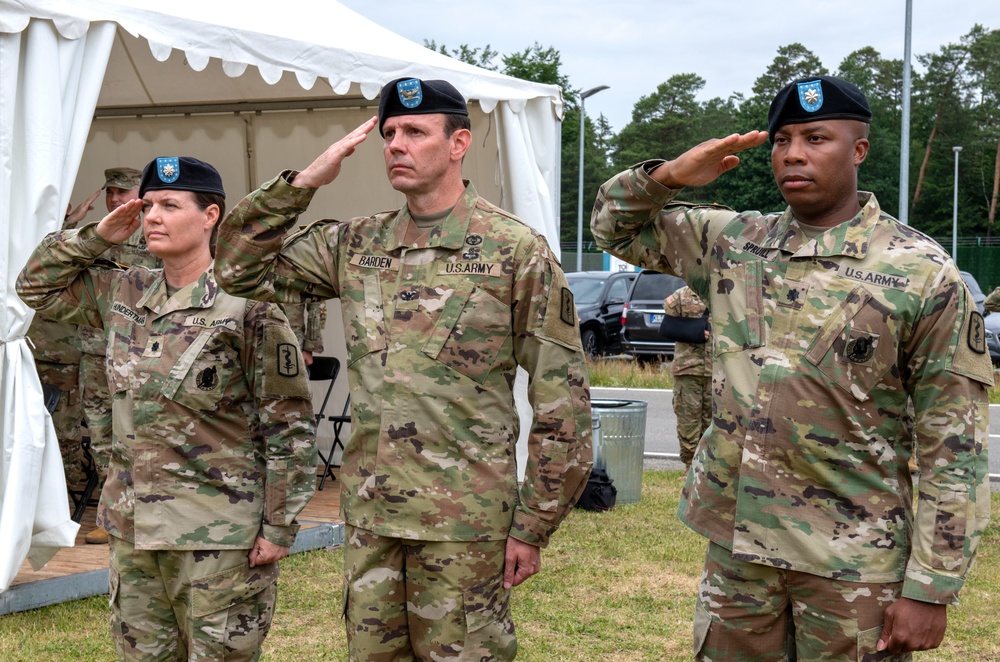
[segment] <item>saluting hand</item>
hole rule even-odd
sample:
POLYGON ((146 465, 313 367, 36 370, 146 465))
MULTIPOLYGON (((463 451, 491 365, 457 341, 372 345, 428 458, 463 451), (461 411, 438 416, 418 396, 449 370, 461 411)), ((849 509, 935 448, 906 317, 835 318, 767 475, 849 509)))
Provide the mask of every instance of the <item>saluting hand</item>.
POLYGON ((87 216, 88 212, 94 209, 93 204, 101 193, 101 189, 99 189, 73 210, 68 209, 64 223, 66 227, 75 227, 87 216))
POLYGON ((342 162, 354 153, 355 149, 364 141, 377 124, 378 116, 373 116, 346 136, 333 144, 310 165, 294 177, 292 184, 297 187, 304 188, 316 188, 331 183, 340 173, 342 162))
POLYGON ((131 236, 140 226, 140 216, 143 206, 143 200, 135 199, 129 201, 112 211, 98 223, 96 230, 101 237, 112 244, 120 244, 131 236))
POLYGON ((651 173, 652 178, 670 188, 680 188, 706 185, 737 166, 741 160, 734 154, 761 144, 767 139, 767 131, 752 131, 745 134, 733 134, 725 138, 708 140, 688 150, 673 160, 663 163, 651 173))

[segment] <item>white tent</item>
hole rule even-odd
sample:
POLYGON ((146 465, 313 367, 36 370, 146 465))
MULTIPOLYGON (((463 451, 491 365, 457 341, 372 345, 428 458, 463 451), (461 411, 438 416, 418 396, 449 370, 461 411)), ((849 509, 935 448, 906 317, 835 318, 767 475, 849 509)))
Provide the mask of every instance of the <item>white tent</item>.
MULTIPOLYGON (((132 0, 0 0, 0 248, 0 298, 0 442, 0 592, 8 588, 25 556, 38 568, 61 547, 72 545, 78 526, 70 520, 58 444, 44 408, 25 333, 31 316, 12 288, 28 254, 44 234, 57 228, 69 201, 103 184, 92 172, 108 165, 139 165, 175 146, 197 146, 230 159, 221 168, 231 200, 276 173, 275 151, 298 159, 284 167, 303 167, 329 143, 374 113, 381 84, 399 77, 443 78, 452 82, 478 110, 473 128, 483 154, 477 167, 494 181, 474 180, 480 191, 543 233, 558 252, 559 121, 563 103, 559 88, 518 80, 461 63, 401 38, 331 0, 304 0, 291 9, 264 2, 235 3, 176 0, 147 9, 151 3, 132 0), (269 113, 299 113, 272 125, 258 120, 269 113), (235 126, 246 135, 232 146, 227 143, 235 126), (316 120, 318 110, 342 113, 316 120), (493 185, 500 199, 484 191, 484 183, 493 185), (101 118, 114 118, 114 125, 99 126, 101 118)), ((370 158, 347 183, 356 212, 394 207, 380 163, 374 172, 370 158)))

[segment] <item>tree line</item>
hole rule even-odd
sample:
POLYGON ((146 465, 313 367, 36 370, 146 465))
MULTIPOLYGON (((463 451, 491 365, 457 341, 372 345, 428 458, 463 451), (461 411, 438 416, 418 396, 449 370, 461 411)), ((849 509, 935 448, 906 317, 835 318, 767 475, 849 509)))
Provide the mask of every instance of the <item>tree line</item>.
MULTIPOLYGON (((885 58, 871 46, 852 51, 832 73, 803 43, 793 43, 779 47, 775 58, 754 83, 751 94, 698 101, 706 81, 696 73, 675 74, 633 105, 631 121, 616 134, 603 116, 585 118, 584 203, 595 200, 598 187, 613 174, 649 157, 671 158, 705 139, 766 127, 767 110, 774 95, 789 81, 810 75, 831 74, 851 81, 865 92, 873 111, 870 154, 859 170, 859 188, 873 192, 886 212, 898 216, 903 60, 885 58)), ((911 78, 910 123, 909 224, 934 237, 952 236, 955 146, 959 146, 958 207, 959 236, 991 238, 995 232, 1000 176, 1000 32, 977 24, 957 43, 942 45, 938 51, 916 56, 911 78)), ((426 47, 484 68, 527 80, 561 86, 567 106, 562 129, 561 241, 575 243, 579 170, 579 92, 561 71, 560 51, 538 44, 505 56, 491 49, 463 45, 454 50, 427 40, 426 47)), ((723 203, 735 209, 780 210, 786 207, 772 179, 768 150, 758 149, 741 155, 741 166, 705 187, 684 191, 685 200, 723 203)), ((585 242, 591 242, 589 228, 585 228, 585 242)))

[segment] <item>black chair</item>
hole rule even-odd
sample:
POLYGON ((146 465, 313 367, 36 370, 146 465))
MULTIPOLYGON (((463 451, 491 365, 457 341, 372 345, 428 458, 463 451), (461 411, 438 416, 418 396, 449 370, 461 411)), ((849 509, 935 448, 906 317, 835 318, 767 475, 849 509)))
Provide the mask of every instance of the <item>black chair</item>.
POLYGON ((333 423, 334 435, 334 439, 327 457, 324 458, 320 453, 321 460, 325 463, 324 472, 320 480, 318 489, 322 490, 327 476, 335 477, 332 470, 340 467, 340 464, 333 464, 334 454, 338 447, 343 452, 345 448, 340 436, 343 428, 346 423, 350 423, 351 419, 350 413, 350 395, 348 395, 341 415, 332 415, 327 418, 333 423))
MULTIPOLYGON (((336 357, 313 356, 313 361, 309 368, 309 381, 328 381, 329 383, 320 408, 316 415, 317 432, 321 422, 325 420, 333 420, 339 418, 334 416, 329 417, 324 413, 333 390, 340 368, 340 362, 336 357)), ((324 466, 318 489, 322 490, 327 476, 336 478, 333 469, 340 466, 333 463, 334 453, 338 446, 343 450, 343 445, 339 440, 339 433, 343 423, 338 424, 335 420, 334 425, 334 441, 329 452, 326 456, 320 450, 319 455, 320 464, 324 466)))

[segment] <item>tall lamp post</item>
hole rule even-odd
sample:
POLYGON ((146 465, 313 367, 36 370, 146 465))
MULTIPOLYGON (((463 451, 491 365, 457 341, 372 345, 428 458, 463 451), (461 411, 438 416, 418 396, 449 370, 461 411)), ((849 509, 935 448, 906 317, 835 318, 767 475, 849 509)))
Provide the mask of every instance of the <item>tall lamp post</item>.
POLYGON ((583 199, 584 177, 584 155, 585 99, 599 92, 610 88, 606 85, 602 85, 586 90, 580 94, 580 144, 579 167, 578 215, 578 230, 576 271, 582 271, 583 229, 583 199))
POLYGON ((958 217, 958 188, 959 166, 959 154, 963 148, 962 146, 954 146, 953 149, 955 155, 954 178, 953 218, 952 256, 957 266, 957 239, 958 217))

